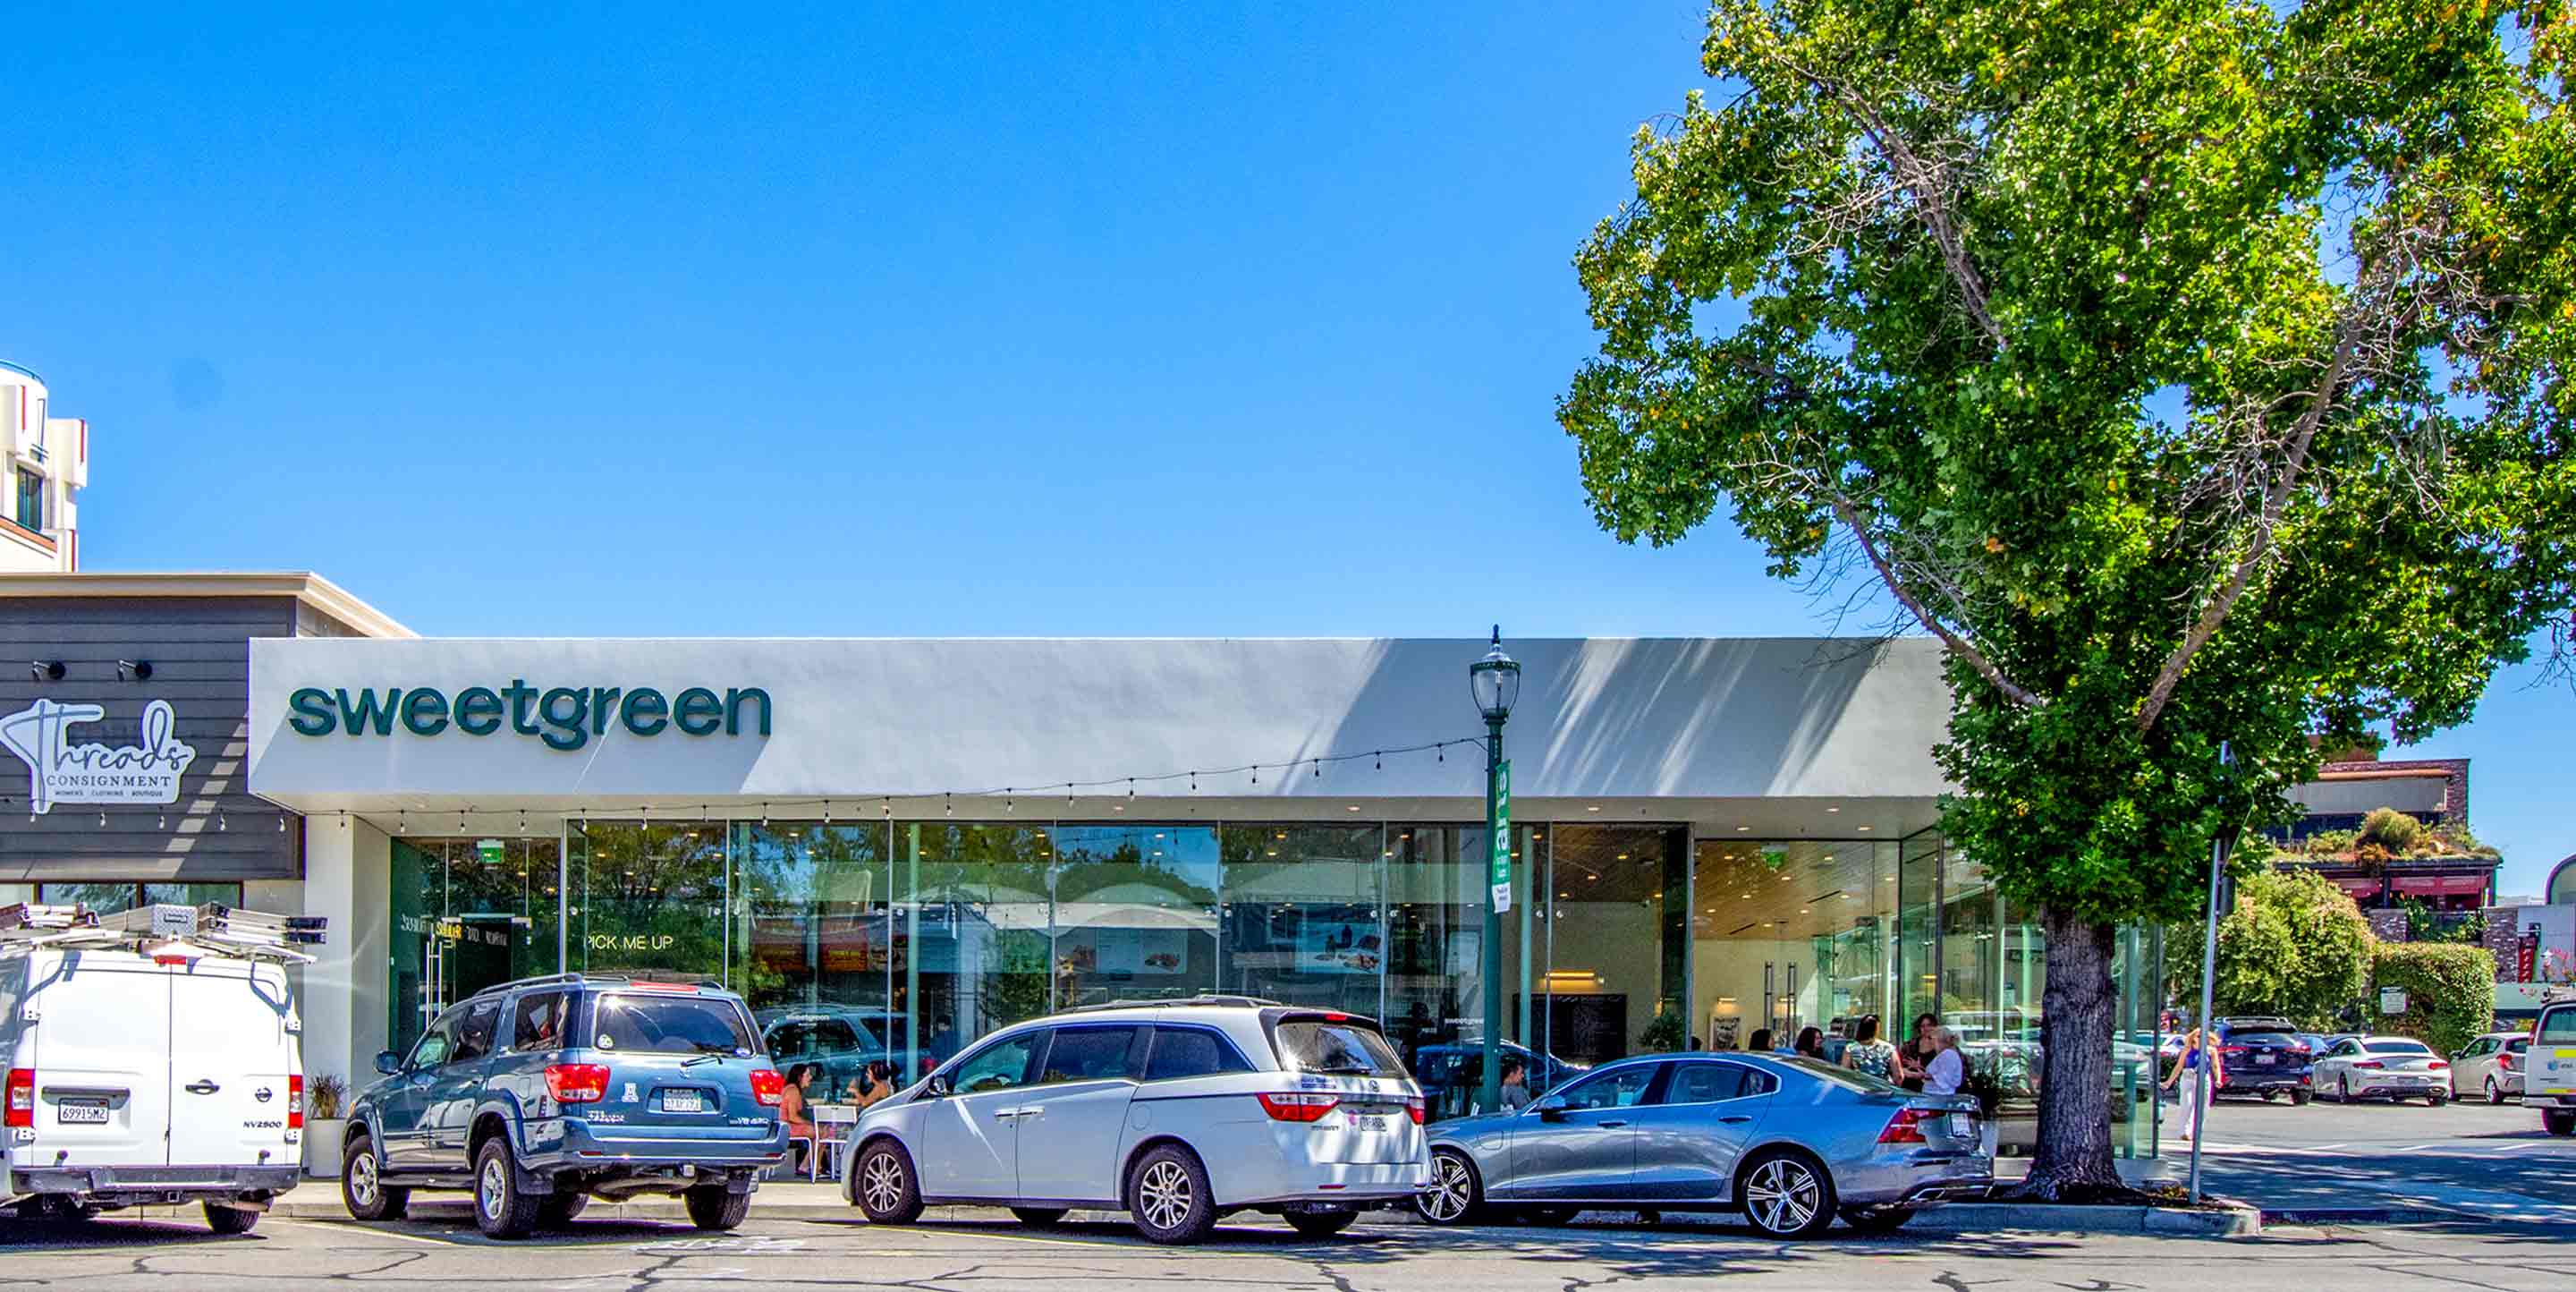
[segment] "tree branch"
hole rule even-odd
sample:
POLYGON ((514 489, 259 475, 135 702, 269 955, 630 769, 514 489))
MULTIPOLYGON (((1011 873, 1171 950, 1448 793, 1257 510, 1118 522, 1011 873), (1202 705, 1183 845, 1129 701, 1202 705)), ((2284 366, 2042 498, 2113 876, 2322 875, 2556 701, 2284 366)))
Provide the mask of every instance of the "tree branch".
POLYGON ((2011 701, 2030 708, 2045 707, 2046 699, 2007 678, 1991 659, 1969 641, 1939 621, 1907 587, 1864 525, 1856 507, 1846 498, 1837 493, 1831 499, 1836 515, 1855 537, 1867 559, 1896 598, 1925 630, 1931 633, 2011 701))
POLYGON ((2188 631, 2163 662, 2135 721, 2140 732, 2150 731, 2169 702, 2191 660, 2212 639, 2248 587, 2256 571, 2273 553, 2277 528, 2300 477, 2316 433, 2334 401, 2361 339, 2363 307, 2357 307, 2342 320, 2334 353, 2293 427, 2283 464, 2267 490, 2251 544, 2188 631))

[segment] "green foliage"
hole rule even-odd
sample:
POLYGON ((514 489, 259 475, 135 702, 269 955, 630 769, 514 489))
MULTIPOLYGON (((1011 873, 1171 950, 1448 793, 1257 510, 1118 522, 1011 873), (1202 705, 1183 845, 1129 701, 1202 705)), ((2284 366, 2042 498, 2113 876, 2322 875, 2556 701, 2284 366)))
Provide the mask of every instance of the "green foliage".
POLYGON ((1688 1035, 1683 1017, 1679 1011, 1659 1005, 1657 1013, 1639 1036, 1639 1049, 1649 1052, 1675 1052, 1684 1049, 1688 1035))
MULTIPOLYGON (((1715 0, 1701 56, 1720 92, 1635 136, 1632 198, 1575 257, 1600 344, 1558 404, 1599 523, 1623 541, 1676 542, 1725 506, 1782 578, 1865 579, 1894 623, 1941 639, 1953 692, 1944 829, 2017 902, 2044 911, 2055 969, 2107 960, 2110 925, 2195 916, 2213 837, 2292 817, 2285 792, 2376 723, 2402 744, 2467 718, 2491 674, 2570 607, 2576 471, 2566 456, 2576 360, 2576 130, 2562 75, 2576 43, 2565 0, 2112 3, 2088 0, 1715 0)), ((2051 976, 2051 1025, 2109 1031, 2100 985, 2051 976)), ((2049 1082, 2055 1124, 2105 1116, 2097 1093, 2049 1082)), ((2105 1122, 2083 1145, 2089 1182, 2110 1177, 2105 1122)))
POLYGON ((2302 850, 2312 856, 2329 856, 2350 854, 2359 840, 2358 831, 2346 830, 2330 830, 2318 832, 2308 837, 2302 845, 2302 850))
MULTIPOLYGON (((2218 1015, 2280 1014, 2309 1027, 2324 1028, 2367 987, 2375 942, 2367 922, 2350 897, 2330 881, 2302 869, 2274 870, 2267 867, 2244 875, 2238 882, 2236 905, 2219 924, 2215 1004, 2218 1015)), ((2168 974, 2178 998, 2197 1008, 2203 942, 2200 925, 2174 925, 2165 938, 2168 974)))
POLYGON ((314 1119, 338 1119, 344 1117, 348 1093, 347 1080, 335 1073, 309 1077, 307 1081, 308 1116, 314 1119))
POLYGON ((2461 914, 2437 912, 2418 897, 2400 897, 2399 907, 2405 913, 2408 940, 2416 942, 2450 942, 2484 946, 2486 920, 2483 912, 2461 914))
POLYGON ((2482 948, 2450 943, 2409 943, 2379 943, 2372 972, 2373 989, 2397 987, 2407 991, 2407 1012, 2393 1017, 2378 1016, 2375 999, 2370 1002, 2371 1028, 2419 1038, 2445 1055, 2462 1047, 2490 1027, 2494 1009, 2495 965, 2493 956, 2482 948))
POLYGON ((2430 833, 2420 820, 2407 813, 2383 806, 2366 814, 2356 837, 2356 844, 2377 844, 2392 853, 2402 855, 2411 853, 2430 840, 2430 833))

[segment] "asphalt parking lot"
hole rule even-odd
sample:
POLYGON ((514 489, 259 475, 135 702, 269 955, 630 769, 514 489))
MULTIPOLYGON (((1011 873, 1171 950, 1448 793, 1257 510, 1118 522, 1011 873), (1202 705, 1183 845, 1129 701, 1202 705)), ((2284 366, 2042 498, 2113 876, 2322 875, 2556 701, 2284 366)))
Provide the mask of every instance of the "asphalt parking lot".
POLYGON ((520 1243, 493 1244, 459 1217, 386 1226, 268 1218, 249 1236, 216 1239, 192 1224, 110 1219, 77 1226, 0 1221, 0 1285, 183 1292, 276 1292, 325 1287, 477 1287, 503 1292, 676 1292, 828 1286, 900 1288, 921 1292, 993 1292, 1019 1288, 1132 1290, 1160 1285, 1301 1292, 1573 1292, 1631 1280, 1791 1289, 2070 1289, 2080 1292, 2208 1288, 2301 1289, 2346 1285, 2471 1286, 2505 1292, 2576 1287, 2576 1245, 2540 1226, 2500 1232, 2435 1226, 2283 1229, 2252 1239, 2046 1234, 1906 1235, 1785 1245, 1760 1239, 1740 1225, 1712 1221, 1445 1230, 1365 1221, 1334 1240, 1310 1241, 1271 1221, 1225 1225, 1211 1244, 1186 1250, 1151 1247, 1119 1224, 1073 1225, 1042 1231, 975 1214, 900 1229, 871 1227, 857 1218, 769 1219, 756 1215, 741 1232, 705 1236, 680 1223, 582 1220, 566 1232, 520 1243))
MULTIPOLYGON (((2427 1206, 2508 1220, 2576 1225, 2576 1137, 2551 1136, 2517 1099, 2493 1106, 2476 1101, 2435 1107, 2381 1103, 2292 1105, 2228 1099, 2213 1108, 2203 1155, 2204 1182, 2210 1190, 2276 1210, 2427 1206)), ((2189 1146, 2171 1138, 2168 1116, 2167 1156, 2179 1166, 2189 1146)))

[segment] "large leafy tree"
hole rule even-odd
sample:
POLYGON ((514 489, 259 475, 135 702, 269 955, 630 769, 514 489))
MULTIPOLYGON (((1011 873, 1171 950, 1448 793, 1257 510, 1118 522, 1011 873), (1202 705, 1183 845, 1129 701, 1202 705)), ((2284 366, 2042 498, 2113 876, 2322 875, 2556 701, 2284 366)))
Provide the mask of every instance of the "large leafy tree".
POLYGON ((2046 1079, 2030 1194, 2069 1199, 2115 1192, 2107 1106, 2115 926, 2196 915, 2211 839, 2282 809, 2284 789, 2315 770, 2315 745, 2381 723, 2401 742, 2466 718, 2496 667, 2521 657, 2570 604, 2569 362, 2576 357, 2576 159, 2561 78, 2575 38, 2563 0, 2350 0, 2294 5, 2213 0, 1717 0, 1702 55, 1717 94, 1638 134, 1634 199, 1599 227, 1576 260, 1602 343, 1559 404, 1601 524, 1625 541, 1674 542, 1725 503, 1783 577, 1852 580, 1903 626, 1944 643, 1953 690, 1945 829, 2013 898, 2041 909, 2046 939, 2046 1079))
MULTIPOLYGON (((2364 996, 2379 943, 2351 898, 2333 882, 2306 868, 2275 869, 2266 864, 2245 874, 2237 887, 2235 906, 2218 922, 2214 1003, 2218 1015, 2281 1014, 2307 1027, 2327 1028, 2364 996)), ((2204 944, 2200 924, 2169 929, 2165 945, 2169 979, 2180 999, 2197 1002, 2204 944)))

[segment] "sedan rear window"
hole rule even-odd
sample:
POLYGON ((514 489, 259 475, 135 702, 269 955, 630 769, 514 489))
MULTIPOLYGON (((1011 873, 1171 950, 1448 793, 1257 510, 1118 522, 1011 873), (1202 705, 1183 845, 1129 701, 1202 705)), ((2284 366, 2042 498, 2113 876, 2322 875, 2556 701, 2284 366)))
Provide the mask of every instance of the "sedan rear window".
POLYGON ((593 1020, 593 1047, 604 1050, 653 1053, 752 1055, 756 1045, 740 1007, 729 999, 613 994, 598 998, 593 1020))
POLYGON ((1407 1078, 1403 1063, 1379 1033, 1372 1028, 1348 1022, 1288 1019, 1275 1026, 1273 1042, 1283 1067, 1293 1071, 1407 1078))
POLYGON ((2368 1041, 2363 1047, 2369 1052, 2376 1054, 2389 1054, 2422 1055, 2431 1053, 2430 1049, 2420 1042, 2404 1040, 2368 1041))

